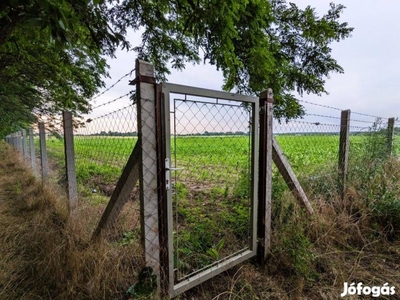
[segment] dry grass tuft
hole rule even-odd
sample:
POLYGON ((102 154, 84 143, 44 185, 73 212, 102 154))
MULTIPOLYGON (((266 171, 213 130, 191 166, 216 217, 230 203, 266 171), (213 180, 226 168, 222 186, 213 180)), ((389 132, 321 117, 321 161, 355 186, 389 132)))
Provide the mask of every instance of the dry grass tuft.
POLYGON ((93 211, 91 206, 81 205, 78 215, 73 218, 69 218, 65 199, 61 199, 53 189, 48 184, 44 185, 39 181, 27 170, 22 162, 15 159, 15 153, 2 145, 0 149, 0 188, 2 192, 0 196, 0 258, 0 299, 123 299, 128 288, 136 279, 137 272, 143 264, 141 250, 138 243, 126 245, 116 242, 102 240, 96 243, 90 242, 90 235, 87 229, 87 219, 83 217, 93 211))

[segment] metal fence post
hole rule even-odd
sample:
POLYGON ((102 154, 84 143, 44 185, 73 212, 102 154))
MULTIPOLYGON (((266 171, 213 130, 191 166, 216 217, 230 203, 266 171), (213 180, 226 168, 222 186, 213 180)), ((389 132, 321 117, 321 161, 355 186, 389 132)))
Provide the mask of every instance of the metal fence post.
POLYGON ((30 158, 31 166, 35 173, 35 174, 37 173, 36 166, 36 158, 34 142, 33 133, 33 129, 31 126, 29 129, 29 136, 30 154, 30 158))
POLYGON ((395 118, 389 118, 388 121, 387 138, 387 152, 390 157, 392 155, 393 147, 394 129, 395 118))
POLYGON ((73 128, 73 124, 72 113, 64 110, 63 115, 64 142, 65 163, 67 179, 67 183, 69 203, 69 209, 71 214, 77 209, 78 201, 78 196, 76 175, 75 160, 74 143, 73 128))
POLYGON ((272 127, 273 123, 273 94, 271 88, 262 92, 260 96, 260 134, 259 157, 259 179, 258 204, 257 233, 258 243, 257 254, 259 263, 264 264, 270 247, 271 221, 271 201, 272 179, 272 143, 273 131, 272 127))
POLYGON ((150 63, 137 59, 136 62, 136 76, 138 103, 138 134, 141 141, 141 162, 139 170, 140 202, 142 240, 144 247, 144 251, 146 266, 152 268, 157 277, 157 285, 160 289, 160 250, 159 231, 157 181, 157 154, 155 106, 155 87, 154 68, 150 63))
POLYGON ((46 145, 46 138, 45 125, 43 122, 39 122, 39 128, 40 148, 40 157, 41 161, 42 177, 43 180, 47 180, 48 176, 48 163, 46 145))
POLYGON ((350 124, 350 118, 351 110, 343 110, 341 113, 340 137, 339 142, 339 157, 338 162, 339 184, 339 191, 343 200, 346 190, 346 184, 348 169, 349 142, 350 124))

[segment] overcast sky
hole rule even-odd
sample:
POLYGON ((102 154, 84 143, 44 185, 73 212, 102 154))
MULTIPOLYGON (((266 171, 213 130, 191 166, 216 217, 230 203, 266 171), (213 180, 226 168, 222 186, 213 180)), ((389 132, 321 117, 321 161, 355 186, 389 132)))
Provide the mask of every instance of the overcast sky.
MULTIPOLYGON (((341 17, 341 22, 348 22, 350 26, 355 28, 350 38, 331 45, 333 50, 332 55, 345 70, 345 74, 332 74, 326 82, 326 88, 329 94, 320 97, 315 95, 304 95, 302 99, 307 101, 368 114, 385 118, 400 116, 400 96, 398 92, 398 83, 400 76, 400 41, 398 37, 400 30, 400 2, 396 0, 369 1, 353 0, 343 0, 339 2, 347 7, 341 17)), ((223 83, 222 75, 216 71, 214 66, 204 65, 193 66, 189 64, 184 71, 173 71, 168 78, 169 82, 220 90, 223 83)), ((105 80, 108 86, 135 67, 135 53, 119 52, 116 59, 109 60, 111 79, 105 80)), ((97 99, 95 105, 105 102, 124 94, 132 88, 128 84, 128 79, 134 79, 134 73, 131 78, 126 78, 114 88, 97 99)), ((304 8, 308 5, 315 7, 318 14, 322 15, 328 11, 330 0, 293 0, 299 7, 304 8)), ((308 113, 320 114, 332 116, 340 116, 340 111, 304 104, 308 113)), ((104 107, 105 111, 122 107, 129 100, 122 100, 115 104, 104 107)), ((140 35, 131 35, 132 45, 139 44, 140 35)), ((373 121, 372 118, 352 114, 353 118, 373 121)))

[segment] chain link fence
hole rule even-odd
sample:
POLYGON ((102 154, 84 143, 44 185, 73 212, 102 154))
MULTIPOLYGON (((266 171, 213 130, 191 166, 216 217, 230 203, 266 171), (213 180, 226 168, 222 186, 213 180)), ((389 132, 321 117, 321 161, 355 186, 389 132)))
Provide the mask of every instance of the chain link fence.
POLYGON ((76 130, 74 134, 75 151, 77 172, 77 177, 80 182, 89 187, 108 196, 112 194, 115 185, 137 141, 137 112, 136 105, 130 105, 120 109, 92 118, 88 117, 85 121, 84 125, 76 130))
MULTIPOLYGON (((340 166, 339 160, 346 158, 340 156, 340 149, 341 145, 340 134, 342 127, 346 127, 346 124, 341 124, 341 117, 336 108, 324 106, 323 109, 335 110, 331 113, 338 116, 325 115, 320 112, 306 114, 300 119, 284 122, 274 121, 274 134, 299 181, 307 195, 315 197, 322 195, 330 197, 336 197, 341 187, 340 166)), ((398 132, 395 128, 393 140, 391 136, 388 121, 372 115, 350 112, 348 131, 348 165, 346 164, 346 177, 350 181, 356 177, 360 179, 360 174, 368 174, 375 171, 376 163, 385 161, 391 153, 394 157, 398 152, 399 140, 396 136, 398 132)), ((273 198, 278 199, 286 192, 287 188, 278 171, 275 168, 273 184, 273 198)), ((305 103, 312 105, 309 101, 305 103)))
POLYGON ((251 108, 236 102, 216 102, 205 99, 190 99, 174 98, 171 104, 171 127, 172 145, 171 149, 172 165, 174 169, 172 182, 173 188, 174 246, 174 268, 176 283, 199 272, 220 260, 236 254, 249 247, 251 231, 251 161, 252 151, 251 108))
MULTIPOLYGON (((118 101, 113 100, 95 107, 89 115, 73 118, 75 163, 79 197, 79 217, 86 222, 86 230, 89 235, 94 231, 107 205, 125 166, 138 140, 137 117, 137 106, 128 97, 131 93, 118 97, 118 101), (110 111, 110 105, 123 107, 107 112, 107 104, 110 111)), ((27 131, 23 139, 23 131, 13 134, 5 138, 8 143, 12 145, 22 153, 37 175, 67 187, 64 132, 60 119, 43 122, 41 135, 38 127, 27 131), (25 140, 26 150, 23 146, 25 140), (35 156, 31 160, 31 155, 35 156)), ((128 202, 124 204, 121 215, 116 226, 117 232, 114 237, 122 243, 140 242, 140 224, 139 191, 137 183, 131 194, 128 202)))
MULTIPOLYGON (((84 125, 76 129, 74 135, 75 160, 80 199, 87 199, 87 205, 95 208, 87 217, 91 220, 88 231, 93 232, 104 212, 106 206, 114 192, 118 182, 129 158, 138 140, 137 117, 137 108, 136 104, 131 104, 104 114, 96 113, 96 108, 90 116, 85 116, 84 125)), ((131 243, 140 241, 140 224, 139 191, 137 183, 129 195, 129 200, 125 203, 120 213, 118 221, 115 225, 116 232, 112 235, 122 243, 131 243)))

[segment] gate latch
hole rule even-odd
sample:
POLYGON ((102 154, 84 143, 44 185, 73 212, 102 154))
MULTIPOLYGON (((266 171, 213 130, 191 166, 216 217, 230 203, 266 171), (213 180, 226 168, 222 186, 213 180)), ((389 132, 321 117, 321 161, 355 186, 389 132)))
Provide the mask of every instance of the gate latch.
POLYGON ((171 187, 171 171, 175 171, 185 169, 183 168, 173 168, 170 166, 170 162, 169 158, 166 158, 165 160, 166 184, 166 190, 169 190, 171 187))

